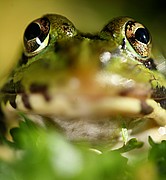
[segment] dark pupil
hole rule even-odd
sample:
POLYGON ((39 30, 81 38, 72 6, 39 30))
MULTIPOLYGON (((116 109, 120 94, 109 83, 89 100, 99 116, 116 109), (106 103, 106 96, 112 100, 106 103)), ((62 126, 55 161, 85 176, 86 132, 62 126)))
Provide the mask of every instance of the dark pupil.
POLYGON ((28 41, 29 40, 33 39, 39 36, 40 34, 40 29, 39 25, 35 23, 31 23, 27 28, 25 31, 25 37, 28 41))
POLYGON ((145 44, 147 44, 149 41, 149 35, 148 31, 144 28, 138 28, 135 33, 135 38, 139 41, 145 44))

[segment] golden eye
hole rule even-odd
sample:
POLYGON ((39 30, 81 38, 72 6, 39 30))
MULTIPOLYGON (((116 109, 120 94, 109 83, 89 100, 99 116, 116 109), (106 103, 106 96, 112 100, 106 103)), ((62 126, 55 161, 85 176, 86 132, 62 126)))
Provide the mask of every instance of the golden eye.
POLYGON ((37 54, 48 45, 49 39, 49 37, 50 23, 48 19, 44 17, 45 18, 40 18, 35 20, 28 25, 24 33, 24 43, 25 55, 30 56, 36 55, 37 54))
POLYGON ((143 58, 146 58, 150 56, 151 48, 151 37, 149 31, 141 24, 137 22, 133 21, 128 21, 126 24, 125 29, 125 33, 126 37, 130 44, 137 53, 138 54, 143 58))

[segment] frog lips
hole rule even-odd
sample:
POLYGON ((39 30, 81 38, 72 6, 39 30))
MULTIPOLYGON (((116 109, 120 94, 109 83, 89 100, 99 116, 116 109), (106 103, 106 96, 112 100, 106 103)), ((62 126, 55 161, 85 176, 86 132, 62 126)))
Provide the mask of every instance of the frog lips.
MULTIPOLYGON (((155 93, 152 90, 150 86, 145 86, 145 84, 133 83, 132 82, 132 86, 128 86, 125 79, 120 78, 119 84, 114 84, 114 81, 110 82, 110 77, 108 83, 107 79, 99 83, 101 81, 90 81, 87 83, 88 80, 87 78, 83 78, 83 82, 79 83, 83 86, 79 86, 75 89, 73 89, 73 78, 71 82, 67 81, 66 85, 62 84, 57 85, 57 83, 53 84, 51 83, 47 84, 31 83, 28 89, 22 88, 16 84, 19 89, 17 89, 17 93, 12 91, 10 92, 4 92, 9 99, 6 103, 8 108, 11 108, 11 106, 15 109, 26 113, 35 114, 51 118, 53 117, 56 118, 61 117, 69 119, 73 119, 74 118, 78 119, 82 118, 91 119, 101 119, 104 117, 111 119, 118 116, 123 117, 136 119, 141 117, 149 119, 154 119, 158 123, 165 126, 166 120, 166 111, 162 107, 158 105, 156 97, 154 97, 155 93), (149 97, 151 93, 153 93, 153 97, 149 97)), ((165 97, 163 93, 161 97, 165 97)), ((164 90, 161 92, 165 92, 165 87, 164 90)), ((76 83, 75 78, 74 83, 76 83)), ((117 76, 116 81, 117 83, 117 76)))
POLYGON ((115 116, 119 115, 128 116, 140 117, 146 114, 150 114, 153 110, 152 106, 147 105, 146 100, 149 95, 150 88, 144 85, 145 84, 140 84, 116 74, 106 73, 104 72, 95 74, 91 72, 91 74, 83 73, 85 74, 79 72, 77 76, 72 76, 66 79, 66 75, 64 81, 55 80, 47 83, 44 80, 44 84, 38 82, 33 80, 26 88, 21 87, 21 85, 16 87, 20 87, 19 91, 17 91, 17 95, 13 95, 14 98, 10 98, 10 103, 12 106, 14 108, 24 112, 29 112, 46 116, 58 116, 76 118, 74 117, 93 116, 97 117, 100 116, 115 116))
POLYGON ((91 117, 116 116, 118 115, 136 117, 142 116, 146 114, 150 114, 153 110, 146 102, 146 94, 148 91, 144 94, 140 95, 145 89, 141 87, 132 88, 128 88, 122 91, 121 88, 118 90, 119 87, 111 87, 111 91, 106 92, 96 88, 86 87, 86 91, 82 90, 73 92, 70 90, 68 91, 60 89, 55 92, 54 88, 48 90, 45 85, 37 85, 33 84, 30 88, 30 93, 25 92, 21 92, 15 96, 15 100, 10 101, 10 104, 15 108, 24 112, 29 112, 46 116, 68 117, 72 118, 85 117, 91 117))
POLYGON ((91 100, 86 98, 82 96, 76 97, 77 96, 71 97, 72 96, 69 97, 63 94, 59 94, 54 96, 52 96, 50 101, 46 101, 44 97, 40 94, 33 94, 29 95, 21 94, 22 95, 17 95, 16 98, 17 109, 23 111, 27 112, 28 111, 37 113, 37 114, 49 116, 51 115, 71 117, 96 116, 120 115, 126 115, 124 116, 132 115, 147 114, 151 113, 153 109, 149 106, 147 105, 145 101, 140 101, 139 99, 130 97, 123 97, 119 96, 115 97, 104 97, 91 100))

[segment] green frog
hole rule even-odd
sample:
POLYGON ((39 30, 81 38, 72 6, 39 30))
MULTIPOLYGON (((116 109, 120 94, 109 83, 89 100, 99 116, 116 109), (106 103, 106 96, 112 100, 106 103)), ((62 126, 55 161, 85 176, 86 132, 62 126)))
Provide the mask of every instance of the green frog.
POLYGON ((130 129, 134 132, 141 131, 152 126, 165 126, 166 122, 166 80, 164 75, 157 70, 156 63, 151 52, 152 46, 152 39, 150 34, 145 26, 131 18, 127 17, 119 17, 112 20, 99 32, 94 34, 81 32, 66 18, 60 15, 54 14, 47 14, 40 18, 35 20, 28 25, 24 33, 24 50, 20 59, 17 65, 9 77, 8 80, 1 90, 1 105, 3 110, 8 115, 13 112, 22 112, 40 125, 48 126, 48 124, 61 130, 69 140, 78 141, 103 142, 111 143, 119 140, 122 128, 130 129))

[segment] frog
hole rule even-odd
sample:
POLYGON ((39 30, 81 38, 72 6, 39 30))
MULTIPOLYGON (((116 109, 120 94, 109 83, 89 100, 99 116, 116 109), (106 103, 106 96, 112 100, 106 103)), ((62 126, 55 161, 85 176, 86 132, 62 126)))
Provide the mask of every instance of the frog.
POLYGON ((165 77, 158 69, 152 53, 152 38, 149 31, 145 26, 131 18, 126 16, 122 17, 117 17, 108 22, 98 33, 84 33, 77 29, 71 21, 62 15, 54 14, 47 14, 30 23, 25 30, 23 38, 23 44, 24 48, 17 65, 10 74, 8 80, 1 89, 1 104, 2 110, 8 114, 22 112, 40 126, 50 126, 63 133, 68 140, 73 141, 86 141, 94 143, 117 143, 122 137, 121 131, 125 128, 133 133, 143 131, 152 126, 166 126, 166 81, 165 77))

